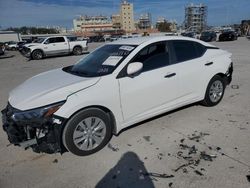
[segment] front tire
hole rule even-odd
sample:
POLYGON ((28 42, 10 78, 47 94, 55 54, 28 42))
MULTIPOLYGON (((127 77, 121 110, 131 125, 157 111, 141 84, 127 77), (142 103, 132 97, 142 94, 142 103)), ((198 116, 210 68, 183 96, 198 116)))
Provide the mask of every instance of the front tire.
POLYGON ((84 156, 92 154, 100 150, 108 143, 112 136, 112 124, 109 115, 103 111, 99 109, 95 108, 91 108, 79 112, 72 117, 67 123, 63 131, 62 138, 63 143, 67 150, 72 153, 79 156, 84 156))
POLYGON ((217 75, 215 75, 210 81, 207 87, 205 97, 203 101, 202 102, 203 105, 211 107, 217 105, 222 99, 224 95, 225 87, 226 86, 225 81, 221 76, 217 75))
POLYGON ((32 52, 32 59, 37 60, 39 60, 43 58, 43 52, 40 50, 36 50, 32 52))

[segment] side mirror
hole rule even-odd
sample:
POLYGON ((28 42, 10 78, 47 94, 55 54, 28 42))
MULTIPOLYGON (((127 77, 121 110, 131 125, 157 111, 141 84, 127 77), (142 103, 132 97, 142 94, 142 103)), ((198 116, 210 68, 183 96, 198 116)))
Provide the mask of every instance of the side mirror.
POLYGON ((143 67, 143 64, 140 62, 132 62, 134 63, 130 63, 127 68, 127 73, 129 76, 133 76, 141 71, 143 67))

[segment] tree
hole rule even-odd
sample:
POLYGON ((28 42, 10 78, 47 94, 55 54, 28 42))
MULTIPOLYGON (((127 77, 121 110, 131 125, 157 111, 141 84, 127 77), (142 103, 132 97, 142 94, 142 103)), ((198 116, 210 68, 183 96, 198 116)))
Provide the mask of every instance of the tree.
POLYGON ((6 29, 8 31, 14 31, 21 34, 25 35, 30 34, 55 34, 59 33, 56 29, 52 28, 44 28, 30 27, 22 26, 24 27, 16 28, 11 27, 6 29))
POLYGON ((163 22, 158 24, 157 27, 158 31, 163 32, 171 32, 171 23, 170 23, 166 21, 163 22))

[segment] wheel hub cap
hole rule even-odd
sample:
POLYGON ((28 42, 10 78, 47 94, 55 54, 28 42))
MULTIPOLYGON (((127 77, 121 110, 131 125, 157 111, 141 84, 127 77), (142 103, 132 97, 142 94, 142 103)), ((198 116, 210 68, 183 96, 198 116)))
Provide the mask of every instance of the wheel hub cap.
POLYGON ((81 150, 87 151, 95 148, 100 145, 105 137, 106 133, 106 128, 105 124, 100 118, 96 117, 89 117, 79 122, 79 123, 76 127, 73 133, 73 140, 75 145, 81 150))
POLYGON ((209 93, 210 100, 213 102, 217 102, 221 99, 223 92, 223 83, 221 81, 217 80, 214 82, 213 82, 210 88, 209 93))

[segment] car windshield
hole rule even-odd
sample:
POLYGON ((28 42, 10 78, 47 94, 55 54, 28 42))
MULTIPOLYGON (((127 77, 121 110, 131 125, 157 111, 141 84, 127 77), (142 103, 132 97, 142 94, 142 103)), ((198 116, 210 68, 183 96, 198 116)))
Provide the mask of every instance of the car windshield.
POLYGON ((81 76, 88 77, 94 77, 101 76, 109 74, 111 74, 120 63, 134 50, 136 46, 134 45, 121 45, 109 44, 101 47, 96 50, 83 59, 78 63, 72 66, 67 67, 63 68, 63 70, 69 73, 81 76))
POLYGON ((36 39, 32 42, 37 43, 41 43, 46 39, 44 38, 39 38, 37 39, 36 39))

